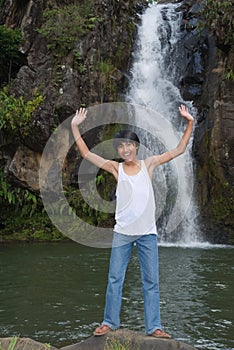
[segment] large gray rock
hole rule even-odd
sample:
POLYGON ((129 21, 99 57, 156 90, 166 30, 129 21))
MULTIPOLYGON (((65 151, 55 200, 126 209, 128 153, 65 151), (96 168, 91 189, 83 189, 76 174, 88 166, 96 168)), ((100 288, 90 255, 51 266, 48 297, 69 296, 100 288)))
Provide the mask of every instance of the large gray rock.
POLYGON ((132 331, 123 329, 107 333, 106 335, 100 337, 91 336, 86 340, 82 342, 61 348, 60 350, 109 350, 114 349, 121 348, 120 345, 125 345, 127 349, 132 350, 136 349, 137 350, 195 350, 195 348, 189 345, 179 341, 172 339, 157 339, 150 336, 147 336, 142 333, 132 331))
POLYGON ((12 349, 17 350, 56 350, 58 349, 54 347, 49 345, 50 344, 43 344, 39 342, 33 340, 29 338, 16 338, 18 339, 10 338, 0 338, 0 349, 2 350, 6 350, 11 349, 10 344, 12 347, 12 349), (12 343, 13 344, 14 342, 15 346, 13 347, 12 343))

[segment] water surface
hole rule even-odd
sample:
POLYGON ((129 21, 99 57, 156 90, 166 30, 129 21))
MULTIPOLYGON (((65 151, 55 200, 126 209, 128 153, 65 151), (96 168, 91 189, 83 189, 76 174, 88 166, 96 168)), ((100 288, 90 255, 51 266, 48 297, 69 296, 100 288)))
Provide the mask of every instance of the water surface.
MULTIPOLYGON (((1 286, 0 291, 0 337, 6 337, 16 335, 23 337, 29 337, 41 342, 46 342, 59 347, 83 340, 91 334, 96 326, 102 321, 110 250, 85 247, 75 243, 58 244, 24 244, 4 245, 0 247, 1 268, 0 273, 1 286)), ((233 335, 233 323, 234 319, 233 306, 234 299, 233 295, 234 285, 233 247, 196 247, 192 248, 169 246, 159 246, 161 309, 162 322, 165 328, 174 338, 188 343, 200 349, 221 349, 230 350, 234 348, 233 335)), ((144 332, 143 307, 140 272, 136 253, 134 250, 127 274, 123 292, 122 327, 144 332)))

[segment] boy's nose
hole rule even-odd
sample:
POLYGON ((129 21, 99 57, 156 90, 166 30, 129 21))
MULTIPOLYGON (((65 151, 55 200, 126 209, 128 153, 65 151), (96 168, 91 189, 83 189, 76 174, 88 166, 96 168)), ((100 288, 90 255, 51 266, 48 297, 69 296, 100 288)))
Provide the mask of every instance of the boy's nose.
POLYGON ((129 150, 129 146, 128 145, 124 145, 124 152, 128 151, 129 150))

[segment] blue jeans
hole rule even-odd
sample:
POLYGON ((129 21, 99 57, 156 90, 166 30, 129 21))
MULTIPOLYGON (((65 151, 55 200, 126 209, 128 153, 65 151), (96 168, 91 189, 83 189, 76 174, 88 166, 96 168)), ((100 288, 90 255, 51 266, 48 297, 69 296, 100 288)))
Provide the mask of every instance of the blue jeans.
POLYGON ((157 329, 161 329, 160 312, 160 301, 158 275, 158 256, 157 235, 153 234, 138 236, 129 236, 118 233, 114 233, 112 252, 111 250, 110 264, 108 278, 108 282, 106 294, 106 301, 104 315, 104 321, 101 323, 107 325, 113 330, 120 327, 120 315, 122 300, 122 291, 125 275, 130 258, 134 243, 136 243, 141 270, 144 304, 145 329, 147 334, 151 334, 157 329))

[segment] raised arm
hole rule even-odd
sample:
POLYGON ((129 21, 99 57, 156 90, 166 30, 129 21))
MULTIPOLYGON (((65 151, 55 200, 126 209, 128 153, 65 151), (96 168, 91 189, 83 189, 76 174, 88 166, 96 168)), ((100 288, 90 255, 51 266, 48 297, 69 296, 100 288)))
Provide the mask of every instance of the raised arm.
POLYGON ((94 164, 98 167, 103 169, 111 173, 117 178, 118 168, 118 163, 114 161, 104 159, 104 158, 90 151, 87 145, 82 137, 80 133, 79 126, 87 117, 87 110, 84 108, 80 108, 80 109, 76 111, 76 113, 71 122, 71 126, 74 138, 77 146, 82 157, 87 160, 94 164))
POLYGON ((152 170, 159 165, 168 162, 174 158, 184 153, 188 144, 190 138, 192 133, 194 123, 194 119, 190 113, 189 112, 187 107, 183 105, 182 104, 179 108, 179 109, 181 116, 187 120, 187 125, 183 135, 176 148, 173 149, 159 155, 152 156, 145 160, 149 170, 152 170))

